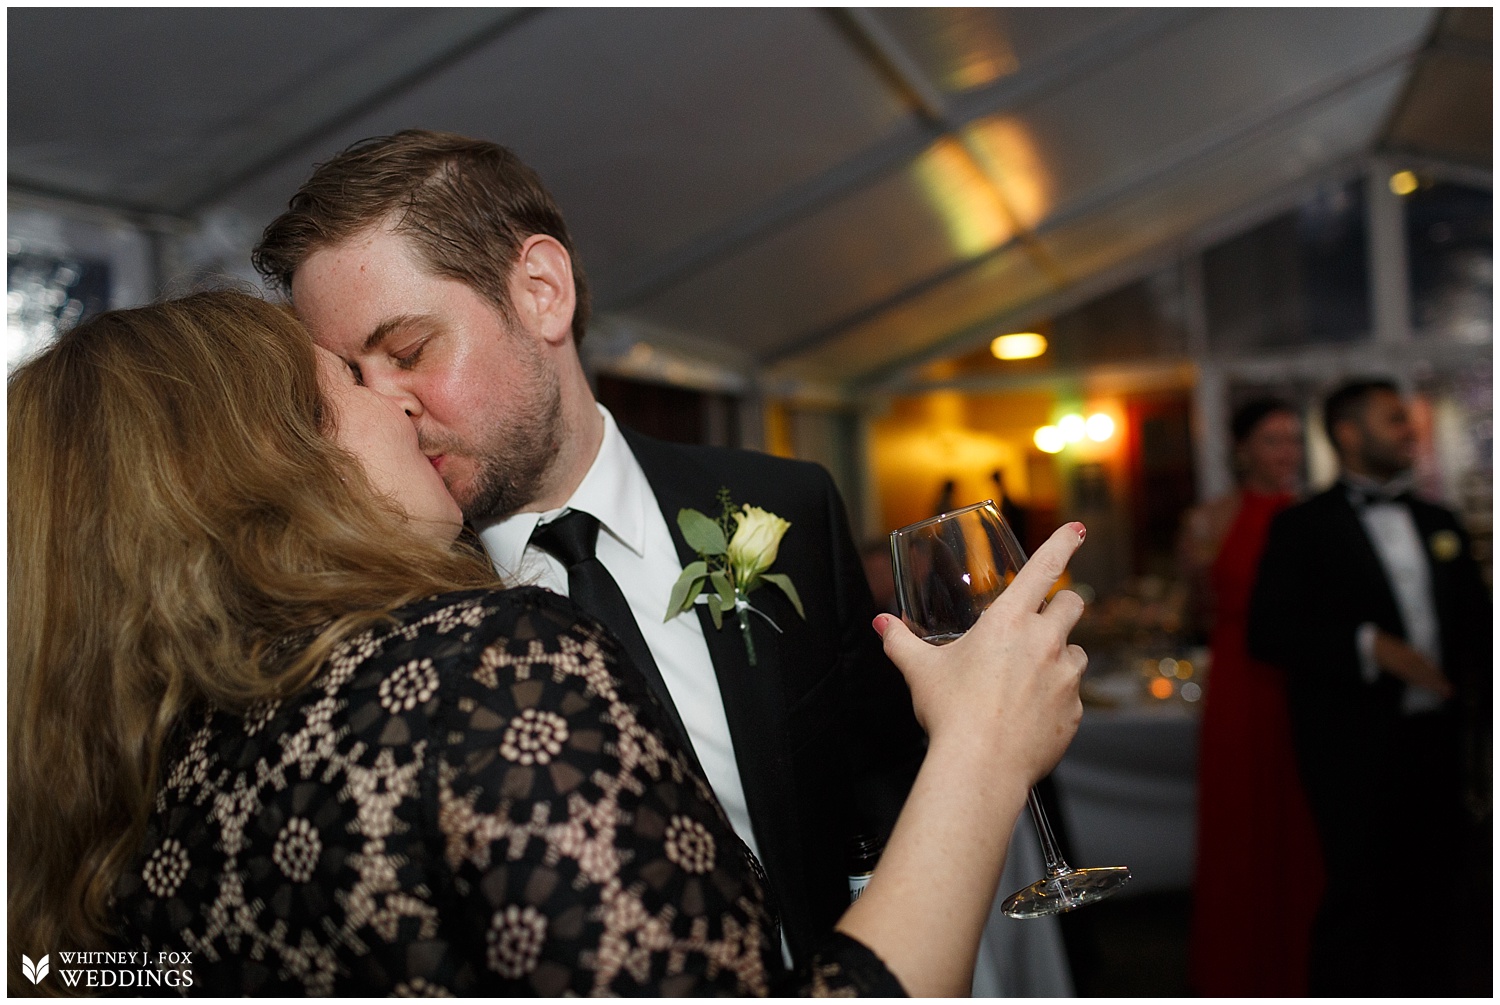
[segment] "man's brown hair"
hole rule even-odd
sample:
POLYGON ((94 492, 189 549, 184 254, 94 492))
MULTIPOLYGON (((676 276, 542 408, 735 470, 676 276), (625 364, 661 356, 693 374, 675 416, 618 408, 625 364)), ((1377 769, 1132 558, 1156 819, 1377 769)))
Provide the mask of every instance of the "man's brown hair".
POLYGON ((1337 426, 1343 422, 1360 420, 1371 397, 1378 393, 1388 393, 1399 396, 1400 390, 1394 381, 1384 378, 1367 378, 1347 382, 1334 391, 1324 402, 1324 429, 1329 440, 1339 451, 1339 441, 1335 433, 1337 426))
POLYGON ((581 343, 589 320, 590 302, 585 278, 561 212, 535 172, 503 146, 454 134, 410 129, 394 135, 362 140, 320 165, 289 201, 289 208, 268 226, 252 255, 254 266, 271 286, 289 295, 293 275, 312 253, 342 242, 389 219, 397 232, 408 236, 434 274, 462 282, 494 304, 508 320, 514 320, 506 283, 523 241, 537 233, 558 239, 572 259, 576 304, 572 325, 575 344, 581 343))

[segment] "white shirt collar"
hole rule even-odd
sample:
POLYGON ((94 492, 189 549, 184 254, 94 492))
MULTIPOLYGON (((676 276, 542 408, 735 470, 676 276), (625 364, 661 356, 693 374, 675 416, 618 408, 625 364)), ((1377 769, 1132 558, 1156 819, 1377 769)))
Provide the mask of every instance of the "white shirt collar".
POLYGON ((639 556, 645 553, 645 504, 650 497, 644 475, 609 410, 595 402, 605 425, 600 447, 587 473, 564 506, 544 513, 522 512, 476 528, 484 548, 502 576, 514 578, 521 572, 527 546, 536 527, 557 518, 569 509, 590 513, 600 521, 601 528, 639 556))

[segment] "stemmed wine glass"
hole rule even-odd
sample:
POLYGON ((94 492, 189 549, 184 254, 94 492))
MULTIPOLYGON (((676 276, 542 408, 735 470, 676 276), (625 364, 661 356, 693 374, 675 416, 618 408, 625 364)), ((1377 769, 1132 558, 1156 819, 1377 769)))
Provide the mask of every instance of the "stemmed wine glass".
MULTIPOLYGON (((893 569, 901 616, 913 633, 932 644, 945 644, 962 636, 1014 578, 1027 558, 993 502, 987 500, 896 530, 891 535, 893 569)), ((1012 918, 1033 918, 1061 913, 1112 895, 1131 878, 1126 866, 1074 869, 1063 858, 1034 788, 1028 794, 1028 804, 1046 862, 1045 877, 1003 901, 1002 911, 1012 918)))

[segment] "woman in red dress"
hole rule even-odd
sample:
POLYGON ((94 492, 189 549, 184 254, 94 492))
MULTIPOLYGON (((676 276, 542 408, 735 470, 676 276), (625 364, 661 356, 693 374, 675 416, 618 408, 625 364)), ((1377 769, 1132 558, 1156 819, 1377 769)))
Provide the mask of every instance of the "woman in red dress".
POLYGON ((1184 553, 1212 602, 1211 659, 1200 738, 1197 846, 1191 943, 1191 979, 1197 993, 1207 996, 1306 996, 1309 933, 1323 886, 1321 851, 1293 756, 1282 671, 1252 659, 1246 651, 1246 625, 1251 591, 1271 519, 1294 500, 1302 465, 1301 421, 1286 402, 1261 398, 1237 410, 1232 423, 1240 485, 1236 492, 1192 510, 1184 530, 1184 553))

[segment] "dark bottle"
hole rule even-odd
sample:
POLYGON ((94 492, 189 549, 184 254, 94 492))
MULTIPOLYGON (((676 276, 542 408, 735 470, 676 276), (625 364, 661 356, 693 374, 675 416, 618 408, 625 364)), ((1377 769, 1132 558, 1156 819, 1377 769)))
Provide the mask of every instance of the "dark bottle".
POLYGON ((883 849, 883 841, 874 835, 860 834, 852 837, 849 842, 848 869, 848 879, 851 904, 859 898, 868 884, 883 849))

